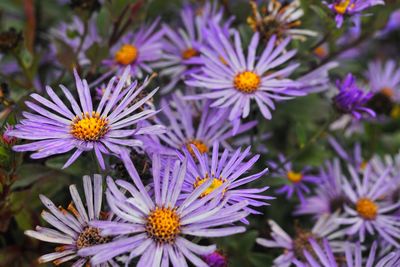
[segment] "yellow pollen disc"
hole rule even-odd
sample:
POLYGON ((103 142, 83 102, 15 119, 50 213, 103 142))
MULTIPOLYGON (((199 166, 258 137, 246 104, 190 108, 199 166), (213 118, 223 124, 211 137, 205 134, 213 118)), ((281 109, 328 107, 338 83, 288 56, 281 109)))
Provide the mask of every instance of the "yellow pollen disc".
POLYGON ((249 94, 254 92, 259 88, 261 81, 260 77, 256 74, 253 72, 249 71, 245 71, 236 75, 233 82, 235 89, 243 93, 245 93, 249 94))
POLYGON ((79 249, 96 245, 108 243, 111 239, 110 237, 105 237, 100 235, 100 232, 98 228, 90 227, 86 227, 80 234, 77 239, 76 244, 77 248, 79 249))
POLYGON ((174 208, 173 209, 161 207, 157 207, 147 216, 146 231, 149 237, 150 237, 154 240, 159 243, 167 243, 172 244, 175 240, 176 236, 180 233, 180 219, 174 208))
POLYGON ((392 108, 390 115, 393 119, 399 119, 400 117, 400 105, 396 105, 396 106, 392 108))
POLYGON ((192 156, 195 158, 196 156, 191 146, 192 145, 193 145, 198 149, 201 154, 206 153, 209 151, 208 147, 202 141, 198 140, 192 140, 186 144, 186 147, 192 156))
POLYGON ((199 52, 196 50, 192 48, 189 48, 185 50, 182 53, 182 58, 186 60, 199 55, 199 52))
POLYGON ((321 45, 314 49, 314 54, 319 57, 321 58, 326 56, 327 54, 327 52, 325 48, 321 45))
POLYGON ((356 210, 360 216, 367 220, 372 220, 376 218, 378 210, 378 206, 374 202, 367 198, 361 198, 357 201, 356 206, 356 210))
POLYGON ((92 114, 86 113, 80 117, 78 116, 73 119, 71 126, 71 130, 70 132, 75 138, 86 141, 96 141, 103 137, 107 133, 108 129, 108 122, 106 118, 102 118, 98 113, 92 111, 92 114))
POLYGON ((393 89, 388 87, 385 87, 381 89, 380 92, 381 93, 391 99, 394 95, 394 91, 393 89))
POLYGON ((364 161, 360 164, 360 168, 359 166, 360 170, 362 170, 363 172, 363 169, 364 171, 368 164, 368 161, 364 161))
MULTIPOLYGON (((201 193, 200 198, 204 197, 208 195, 221 186, 225 181, 226 183, 226 179, 218 178, 213 177, 212 184, 211 182, 210 186, 201 193)), ((196 188, 202 185, 202 184, 210 179, 208 175, 208 173, 205 178, 196 178, 196 180, 193 186, 196 188)))
POLYGON ((115 61, 123 65, 127 65, 132 63, 136 60, 138 55, 138 51, 136 47, 132 45, 126 44, 125 44, 116 52, 115 57, 115 61))
POLYGON ((350 0, 344 0, 339 3, 334 5, 334 8, 336 12, 343 15, 345 13, 349 6, 350 5, 350 8, 351 10, 354 6, 354 4, 350 4, 350 0))
POLYGON ((301 181, 303 177, 303 175, 302 174, 297 172, 289 171, 287 174, 287 176, 288 180, 292 182, 293 183, 297 183, 301 181))

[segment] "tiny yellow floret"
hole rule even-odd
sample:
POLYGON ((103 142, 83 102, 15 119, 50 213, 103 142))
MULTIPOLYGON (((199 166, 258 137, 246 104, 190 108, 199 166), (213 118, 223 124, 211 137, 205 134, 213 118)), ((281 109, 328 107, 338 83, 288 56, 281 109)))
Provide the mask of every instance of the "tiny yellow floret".
POLYGON ((233 84, 235 88, 239 91, 243 93, 250 94, 255 92, 259 87, 261 82, 261 78, 256 73, 249 71, 245 71, 238 74, 234 77, 233 84))
POLYGON ((356 210, 360 216, 367 220, 372 220, 376 218, 378 211, 378 205, 371 200, 367 198, 361 198, 357 201, 356 206, 356 210))
POLYGON ((138 55, 138 51, 136 47, 132 45, 128 44, 123 44, 120 49, 116 52, 115 57, 115 61, 123 65, 128 65, 132 63, 137 59, 138 55))

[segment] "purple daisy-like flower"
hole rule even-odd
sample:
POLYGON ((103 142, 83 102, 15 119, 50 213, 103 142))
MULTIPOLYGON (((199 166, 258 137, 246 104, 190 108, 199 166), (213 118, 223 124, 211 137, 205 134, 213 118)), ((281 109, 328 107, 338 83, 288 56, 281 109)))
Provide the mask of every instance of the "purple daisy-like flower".
POLYGON ((364 10, 372 6, 379 5, 383 5, 385 1, 381 0, 334 0, 333 3, 325 3, 331 10, 335 15, 335 20, 337 28, 341 27, 343 23, 345 15, 351 16, 357 14, 361 13, 364 10))
POLYGON ((335 158, 335 160, 326 162, 325 166, 321 167, 318 175, 319 183, 317 183, 316 194, 305 198, 305 200, 298 205, 294 214, 299 215, 310 214, 316 217, 320 217, 324 214, 331 214, 338 210, 343 209, 343 205, 345 204, 346 200, 342 187, 342 176, 343 176, 339 160, 335 158))
MULTIPOLYGON (((54 29, 51 30, 51 34, 56 40, 60 41, 71 48, 77 55, 77 59, 80 65, 85 65, 90 64, 90 60, 86 57, 86 51, 95 43, 101 43, 101 38, 97 32, 96 23, 96 16, 91 17, 87 22, 87 26, 78 16, 74 16, 71 23, 62 23, 54 29)), ((56 49, 54 46, 50 49, 56 49)), ((61 49, 62 52, 62 46, 61 49)))
POLYGON ((67 106, 49 86, 45 87, 50 100, 36 94, 30 95, 39 104, 29 101, 25 102, 28 107, 36 113, 23 112, 24 119, 8 134, 21 139, 34 140, 30 143, 14 146, 13 149, 18 152, 29 151, 34 151, 31 157, 35 159, 42 158, 75 150, 63 167, 64 169, 71 164, 85 151, 94 151, 101 168, 105 169, 103 154, 113 154, 117 156, 126 155, 122 151, 135 147, 142 146, 142 142, 133 137, 144 134, 156 134, 162 132, 164 128, 159 125, 144 127, 134 127, 140 122, 153 115, 157 112, 151 109, 143 110, 138 110, 143 104, 155 94, 158 89, 154 90, 145 97, 129 107, 129 105, 148 84, 149 80, 144 81, 143 85, 138 87, 136 81, 131 83, 128 77, 130 70, 128 66, 116 84, 116 77, 112 78, 108 84, 105 92, 97 108, 93 107, 90 91, 86 80, 81 80, 76 71, 74 72, 80 105, 65 86, 59 85, 73 110, 67 106), (122 93, 123 98, 117 102, 122 93))
POLYGON ((354 145, 353 154, 348 153, 337 141, 336 139, 330 136, 328 140, 330 144, 337 154, 342 160, 348 164, 352 165, 357 171, 362 172, 363 172, 368 164, 368 160, 365 160, 362 155, 362 150, 361 146, 358 142, 354 145))
POLYGON ((310 249, 307 243, 310 238, 321 240, 324 238, 329 239, 331 244, 335 249, 335 251, 340 251, 343 242, 333 240, 344 235, 339 229, 338 231, 339 226, 334 222, 338 214, 334 214, 331 216, 325 215, 321 217, 310 231, 297 227, 295 237, 291 237, 273 221, 269 219, 269 224, 272 230, 271 235, 272 239, 271 240, 263 238, 257 238, 256 241, 259 245, 269 248, 282 248, 286 251, 274 260, 274 266, 284 267, 288 267, 295 263, 295 262, 304 260, 303 253, 304 249, 310 249))
POLYGON ((394 60, 389 60, 384 63, 380 61, 371 62, 368 66, 368 70, 365 77, 369 80, 370 91, 373 95, 368 104, 375 111, 379 114, 390 115, 395 116, 392 114, 394 105, 399 104, 400 100, 400 69, 394 60))
POLYGON ((209 100, 193 101, 185 100, 182 95, 176 93, 172 95, 172 102, 165 99, 161 100, 161 111, 155 121, 160 124, 165 125, 168 129, 165 134, 157 136, 161 141, 161 146, 159 141, 154 142, 153 148, 157 153, 173 155, 176 155, 176 149, 181 150, 186 147, 191 152, 191 145, 195 145, 201 153, 208 152, 214 141, 220 142, 223 146, 232 150, 226 139, 244 132, 254 127, 257 123, 256 120, 239 125, 237 120, 234 124, 228 120, 229 113, 229 109, 221 109, 211 108, 209 100))
POLYGON ((130 74, 134 77, 142 78, 145 72, 149 74, 153 72, 153 65, 162 58, 162 48, 163 46, 161 40, 164 34, 164 30, 155 30, 159 25, 159 19, 157 19, 150 25, 143 25, 134 33, 129 33, 124 36, 111 48, 110 53, 113 58, 102 61, 105 65, 117 70, 117 72, 122 72, 123 68, 122 67, 130 66, 130 74))
POLYGON ((313 251, 311 253, 305 250, 304 251, 305 262, 301 262, 297 260, 294 262, 297 267, 336 267, 340 266, 347 267, 383 267, 398 266, 400 263, 400 250, 393 251, 385 255, 378 260, 376 254, 377 246, 377 242, 373 242, 367 258, 363 260, 362 252, 362 248, 359 242, 352 244, 348 242, 345 245, 345 256, 343 260, 345 260, 344 264, 336 260, 334 253, 327 240, 325 239, 321 242, 317 242, 316 240, 311 238, 309 241, 313 251))
POLYGON ((304 195, 310 194, 309 186, 312 184, 316 184, 320 182, 319 178, 314 175, 310 174, 310 168, 306 167, 300 172, 295 171, 291 162, 286 159, 283 155, 279 155, 279 162, 268 162, 270 166, 274 171, 275 175, 273 176, 281 180, 284 179, 285 184, 281 187, 274 191, 278 194, 286 194, 286 199, 291 199, 294 193, 296 194, 301 202, 304 202, 304 195))
POLYGON ((201 185, 190 194, 182 195, 182 188, 186 175, 187 162, 168 161, 161 167, 161 160, 158 155, 153 155, 153 194, 148 193, 131 162, 127 162, 126 166, 136 186, 126 181, 108 178, 107 199, 112 211, 125 222, 106 222, 102 221, 92 222, 92 227, 100 227, 103 235, 119 235, 118 240, 107 244, 86 248, 80 251, 81 256, 95 255, 91 258, 91 264, 100 264, 120 254, 129 253, 126 264, 134 258, 141 256, 136 266, 169 266, 170 261, 175 266, 187 266, 187 259, 196 266, 208 266, 198 255, 202 257, 208 255, 216 250, 216 245, 203 246, 196 244, 189 240, 186 236, 203 237, 219 237, 245 232, 244 226, 235 226, 234 223, 246 217, 248 213, 242 210, 247 205, 246 201, 227 207, 225 205, 227 200, 222 201, 220 196, 226 185, 222 186, 202 199, 198 197, 211 185, 212 180, 207 181, 201 185), (121 192, 127 192, 128 196, 121 192))
POLYGON ((372 117, 376 115, 374 111, 366 106, 367 102, 372 98, 373 94, 371 93, 366 93, 361 89, 357 86, 356 81, 353 75, 349 73, 344 80, 340 84, 340 81, 337 81, 337 88, 339 89, 339 93, 333 98, 334 104, 336 108, 339 112, 347 114, 351 114, 354 118, 358 120, 362 118, 362 113, 372 117))
MULTIPOLYGON (((102 176, 94 174, 93 180, 88 176, 83 176, 83 182, 86 204, 82 200, 75 185, 70 186, 70 191, 73 202, 68 207, 68 211, 62 208, 56 206, 53 202, 43 195, 40 196, 41 201, 49 211, 43 211, 41 215, 44 220, 51 225, 54 229, 45 227, 37 226, 35 230, 28 230, 24 233, 33 238, 46 242, 58 244, 54 252, 41 256, 38 260, 39 263, 52 262, 56 265, 70 261, 75 261, 72 267, 79 267, 89 263, 89 258, 79 256, 78 251, 84 248, 99 244, 103 244, 112 241, 111 237, 101 236, 99 229, 89 225, 91 221, 103 219, 107 219, 101 211, 103 190, 102 185, 102 176)), ((108 263, 116 267, 116 264, 112 259, 108 263)), ((107 220, 111 220, 111 215, 109 215, 107 220)))
MULTIPOLYGON (((253 174, 246 174, 253 166, 259 158, 259 155, 255 155, 246 162, 245 158, 250 157, 250 146, 242 152, 240 148, 235 151, 229 152, 226 148, 220 156, 219 153, 219 146, 218 142, 214 142, 212 149, 212 154, 211 158, 207 153, 201 153, 193 144, 190 151, 185 149, 185 155, 188 160, 188 172, 182 187, 182 191, 186 193, 190 193, 206 182, 211 181, 211 185, 200 195, 200 198, 207 196, 225 184, 228 184, 222 193, 221 191, 221 196, 228 198, 227 206, 236 204, 245 201, 249 204, 243 209, 250 213, 261 214, 252 208, 261 206, 268 205, 265 200, 275 199, 273 197, 267 196, 261 194, 269 188, 269 186, 258 188, 241 188, 244 186, 262 177, 269 171, 266 167, 263 171, 253 174)), ((183 159, 182 155, 179 156, 183 159)))
MULTIPOLYGON (((168 76, 170 79, 169 83, 163 88, 163 92, 168 92, 172 90, 178 82, 182 80, 183 77, 188 78, 190 74, 199 72, 202 62, 199 57, 202 48, 205 44, 204 31, 208 23, 212 22, 218 24, 222 24, 223 10, 217 7, 217 1, 212 4, 206 1, 206 4, 197 10, 192 6, 187 5, 181 10, 180 15, 183 26, 175 30, 170 26, 164 24, 163 29, 165 32, 165 39, 163 43, 163 60, 155 65, 163 70, 160 71, 160 76, 168 76)), ((229 27, 231 20, 229 20, 224 23, 224 32, 228 32, 229 27)))
POLYGON ((194 99, 205 98, 213 99, 211 107, 225 108, 230 107, 229 119, 234 120, 241 116, 245 119, 250 113, 251 100, 255 100, 266 120, 272 117, 270 110, 276 109, 273 100, 286 100, 298 96, 302 96, 307 93, 296 89, 300 84, 292 80, 287 78, 300 64, 292 63, 285 67, 278 69, 282 64, 286 63, 296 54, 295 50, 286 51, 285 49, 291 39, 287 38, 278 45, 276 45, 276 36, 271 37, 267 45, 262 51, 261 56, 256 56, 257 48, 259 44, 259 33, 255 33, 252 38, 248 47, 247 59, 243 53, 242 44, 238 31, 233 30, 233 41, 222 32, 221 28, 215 26, 213 31, 208 31, 207 40, 210 47, 204 47, 201 58, 203 62, 202 73, 192 75, 193 79, 187 81, 186 83, 191 86, 207 89, 209 91, 198 95, 189 96, 194 99))
POLYGON ((389 193, 393 184, 387 182, 387 176, 390 172, 390 168, 379 174, 378 178, 373 178, 374 173, 371 170, 371 166, 367 166, 362 179, 352 166, 348 166, 351 182, 344 177, 342 187, 347 199, 349 200, 349 204, 344 206, 344 213, 341 218, 337 218, 337 222, 347 226, 346 233, 352 236, 357 236, 361 242, 364 242, 367 234, 375 236, 377 232, 379 237, 396 247, 400 247, 400 245, 397 240, 400 236, 400 223, 395 213, 400 206, 400 202, 392 203, 381 200, 389 193))

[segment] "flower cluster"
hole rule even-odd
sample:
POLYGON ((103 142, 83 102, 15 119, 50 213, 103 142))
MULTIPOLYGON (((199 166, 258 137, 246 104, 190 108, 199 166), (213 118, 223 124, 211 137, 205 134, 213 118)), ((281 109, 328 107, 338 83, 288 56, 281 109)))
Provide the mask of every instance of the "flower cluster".
POLYGON ((4 19, 9 21, 4 25, 25 25, 23 30, 15 29, 0 32, 0 198, 1 266, 32 266, 35 259, 40 263, 78 267, 133 266, 209 266, 213 267, 242 266, 316 267, 400 266, 400 155, 399 151, 400 85, 400 66, 397 61, 399 4, 380 0, 288 1, 152 1, 111 1, 89 0, 60 1, 46 5, 23 0, 5 4, 4 19), (19 14, 13 7, 23 2, 23 13, 19 14), (380 17, 389 17, 388 22, 378 24, 380 17), (23 23, 15 23, 22 16, 23 23))

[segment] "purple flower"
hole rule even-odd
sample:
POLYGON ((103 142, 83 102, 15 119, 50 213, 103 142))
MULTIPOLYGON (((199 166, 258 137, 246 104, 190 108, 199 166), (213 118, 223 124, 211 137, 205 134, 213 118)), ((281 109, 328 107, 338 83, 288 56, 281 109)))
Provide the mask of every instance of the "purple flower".
POLYGON ((393 31, 398 30, 400 27, 400 9, 396 9, 398 10, 393 11, 390 16, 388 21, 384 29, 378 32, 378 36, 380 37, 388 34, 393 31))
POLYGON ((400 245, 397 240, 400 236, 400 223, 397 216, 393 213, 400 207, 399 201, 393 204, 382 200, 390 191, 392 184, 387 181, 387 176, 390 171, 390 168, 387 169, 377 177, 374 177, 375 174, 371 171, 371 166, 367 166, 362 179, 352 166, 349 165, 350 181, 344 177, 342 187, 347 199, 349 200, 349 204, 344 206, 344 214, 336 222, 347 226, 346 233, 352 236, 357 236, 362 243, 366 239, 366 235, 376 236, 381 238, 396 247, 400 247, 400 245))
POLYGON ((368 164, 368 161, 363 158, 361 149, 361 145, 357 142, 354 146, 353 152, 352 156, 350 153, 346 152, 344 148, 332 137, 330 136, 328 140, 330 144, 337 154, 342 160, 348 164, 353 165, 354 169, 360 172, 363 172, 368 164))
POLYGON ((380 61, 371 62, 368 66, 368 70, 366 74, 366 78, 368 79, 371 91, 373 95, 368 104, 372 108, 379 114, 382 114, 394 116, 393 112, 395 111, 394 105, 400 103, 400 69, 397 65, 394 60, 389 60, 384 63, 380 61))
POLYGON ((286 160, 286 159, 283 155, 279 155, 279 163, 272 162, 268 162, 270 166, 274 171, 275 177, 283 181, 284 185, 275 191, 278 194, 286 194, 286 199, 291 199, 295 192, 301 202, 304 202, 304 194, 310 194, 310 190, 309 187, 310 185, 319 183, 319 179, 313 175, 310 174, 310 169, 305 167, 302 171, 298 172, 294 170, 291 162, 286 160), (279 165, 284 164, 281 166, 279 165))
MULTIPOLYGON (((97 16, 93 16, 88 20, 86 27, 83 21, 77 16, 74 16, 71 23, 67 23, 63 22, 56 28, 51 30, 51 34, 56 40, 60 41, 65 45, 69 46, 77 55, 77 60, 80 65, 86 65, 90 64, 90 60, 86 57, 86 51, 95 43, 100 43, 101 39, 97 32, 96 23, 97 16), (85 27, 87 28, 85 31, 85 27)), ((62 46, 58 48, 60 54, 63 52, 63 48, 62 46)), ((55 50, 57 48, 53 47, 51 49, 55 50)))
POLYGON ((324 238, 330 240, 331 244, 335 249, 335 251, 341 251, 343 244, 343 242, 332 240, 342 236, 344 234, 338 229, 338 225, 334 222, 338 214, 334 214, 331 216, 325 215, 320 217, 314 226, 311 231, 306 230, 301 228, 297 228, 295 236, 292 238, 273 221, 269 219, 269 223, 272 231, 271 234, 272 239, 257 238, 256 242, 262 246, 269 248, 283 248, 285 252, 274 260, 274 266, 285 267, 289 267, 296 262, 304 260, 303 251, 310 248, 307 245, 309 239, 313 238, 317 240, 321 240, 324 238))
POLYGON ((339 160, 335 158, 335 160, 326 162, 325 166, 320 168, 320 171, 318 175, 319 183, 317 183, 316 194, 305 198, 305 201, 299 204, 294 214, 299 215, 309 214, 313 215, 317 218, 324 214, 331 214, 338 210, 342 210, 346 200, 342 187, 342 176, 343 176, 339 160))
POLYGON ((214 141, 220 142, 224 147, 232 149, 226 139, 244 132, 254 127, 258 123, 253 121, 239 125, 231 123, 228 119, 229 113, 229 109, 218 109, 210 107, 210 101, 206 100, 196 101, 192 101, 184 100, 182 95, 176 93, 172 95, 172 100, 161 99, 161 111, 156 120, 157 123, 165 125, 168 129, 166 133, 156 137, 161 140, 162 144, 156 140, 153 145, 146 144, 152 146, 155 152, 163 154, 176 155, 176 149, 181 150, 184 148, 191 150, 190 145, 195 145, 201 153, 208 152, 214 141))
MULTIPOLYGON (((199 57, 202 48, 205 44, 204 31, 208 23, 222 24, 223 10, 218 8, 215 1, 213 5, 206 1, 206 4, 197 10, 193 7, 188 5, 183 8, 180 13, 180 16, 183 27, 179 27, 175 29, 165 24, 163 25, 163 29, 165 32, 165 39, 163 45, 163 60, 155 65, 163 70, 160 71, 160 76, 166 76, 170 78, 169 83, 163 88, 163 92, 170 92, 176 85, 180 81, 184 78, 187 79, 191 73, 199 73, 202 62, 199 57)), ((227 32, 231 21, 230 19, 224 25, 224 31, 227 32)))
POLYGON ((344 16, 347 15, 351 16, 355 14, 361 13, 364 10, 372 6, 379 5, 383 5, 385 1, 381 0, 334 0, 334 2, 330 4, 326 3, 327 5, 335 15, 335 20, 337 28, 340 28, 342 25, 344 20, 344 16))
POLYGON ((333 98, 334 104, 337 110, 342 113, 346 113, 351 114, 354 118, 358 120, 362 118, 362 113, 375 118, 375 112, 371 109, 366 106, 367 102, 372 98, 373 94, 371 93, 366 93, 361 89, 357 86, 356 81, 352 74, 348 74, 341 84, 340 81, 337 81, 337 88, 339 89, 339 93, 333 98))
POLYGON ((298 267, 320 267, 324 266, 335 267, 341 266, 350 267, 373 267, 371 266, 381 267, 398 266, 400 263, 400 250, 393 251, 385 255, 378 260, 376 256, 377 242, 373 242, 367 258, 363 260, 362 248, 359 242, 352 244, 347 242, 344 249, 345 253, 344 257, 345 263, 343 266, 340 261, 337 261, 333 251, 326 239, 321 242, 317 242, 316 240, 311 238, 309 241, 312 249, 311 253, 304 249, 304 254, 307 264, 304 263, 297 260, 293 263, 298 267))
POLYGON ((207 40, 210 47, 204 47, 202 54, 202 59, 204 64, 201 74, 192 74, 193 80, 188 80, 186 83, 191 86, 208 89, 209 90, 201 94, 190 97, 194 99, 205 98, 214 99, 211 106, 221 108, 230 107, 229 119, 234 120, 241 116, 245 119, 250 113, 250 104, 252 100, 255 100, 263 115, 267 120, 272 118, 270 110, 276 109, 273 100, 286 100, 298 96, 302 96, 306 93, 296 89, 300 85, 287 77, 300 65, 294 62, 282 68, 282 64, 286 63, 296 54, 295 50, 286 51, 285 49, 291 39, 286 39, 276 46, 276 36, 271 37, 267 45, 262 51, 261 56, 256 56, 256 51, 259 44, 259 32, 255 33, 252 38, 248 47, 247 59, 245 57, 242 47, 242 43, 238 31, 233 30, 234 41, 224 35, 221 28, 216 27, 213 31, 208 31, 207 40))
POLYGON ((225 255, 222 254, 216 251, 212 253, 204 256, 203 255, 203 259, 209 267, 226 267, 228 266, 228 262, 225 255))
MULTIPOLYGON (((91 221, 103 219, 104 215, 101 213, 103 189, 102 188, 102 176, 95 174, 93 180, 88 176, 83 176, 83 182, 86 204, 83 203, 75 185, 70 186, 70 191, 73 201, 68 207, 68 211, 62 208, 56 206, 53 202, 43 195, 40 196, 41 201, 49 211, 42 211, 41 217, 55 229, 37 226, 36 231, 32 230, 25 231, 25 234, 31 237, 46 242, 58 244, 54 252, 42 256, 38 259, 39 263, 52 262, 56 265, 69 261, 74 260, 73 266, 82 266, 89 263, 89 258, 79 256, 78 251, 84 248, 100 244, 104 244, 112 240, 111 237, 101 236, 99 229, 89 225, 91 221)), ((110 260, 109 264, 116 264, 114 261, 110 260)), ((111 219, 110 215, 107 219, 111 219)))
POLYGON ((134 33, 129 33, 124 36, 112 47, 110 51, 112 58, 103 61, 104 65, 111 67, 121 73, 125 66, 130 66, 130 74, 134 77, 142 78, 145 72, 149 74, 153 72, 153 65, 162 58, 162 44, 161 40, 165 31, 156 29, 159 25, 159 19, 157 19, 150 25, 143 25, 134 33))
POLYGON ((160 125, 138 128, 131 128, 149 117, 153 116, 156 112, 152 109, 139 111, 137 110, 156 93, 157 89, 154 90, 145 97, 133 105, 128 107, 135 98, 147 85, 149 81, 145 81, 142 86, 138 87, 136 82, 130 83, 128 76, 131 68, 127 67, 118 82, 115 84, 116 77, 112 78, 108 84, 105 92, 97 108, 93 108, 92 100, 86 79, 82 81, 75 70, 75 77, 80 105, 74 98, 69 90, 61 84, 60 87, 71 106, 70 109, 48 85, 45 89, 51 100, 46 99, 36 93, 30 96, 41 105, 29 101, 25 102, 28 107, 36 113, 23 112, 24 119, 8 135, 23 139, 34 140, 30 143, 14 146, 14 150, 19 152, 28 151, 34 151, 31 157, 35 159, 42 158, 75 150, 63 167, 64 169, 71 164, 85 151, 94 150, 101 168, 105 169, 103 154, 113 154, 120 157, 123 151, 133 147, 142 146, 142 142, 132 137, 136 135, 160 133, 164 128, 160 125), (122 93, 123 99, 118 102, 118 100, 122 93))
MULTIPOLYGON (((257 214, 261 214, 249 206, 256 207, 267 205, 266 201, 274 198, 260 194, 269 188, 268 186, 260 188, 242 188, 246 185, 261 178, 269 171, 266 167, 263 171, 253 174, 246 174, 251 169, 258 159, 260 155, 255 155, 246 162, 245 158, 250 157, 250 146, 242 152, 240 148, 235 151, 229 152, 226 148, 220 156, 219 153, 219 146, 218 142, 214 142, 212 149, 212 154, 211 158, 207 153, 200 152, 195 145, 192 144, 191 151, 185 149, 185 155, 188 159, 188 172, 183 184, 182 191, 186 193, 190 193, 206 182, 211 181, 211 185, 200 195, 201 198, 210 194, 225 184, 227 184, 226 188, 220 193, 222 197, 227 197, 227 206, 232 205, 246 201, 249 205, 243 209, 250 213, 257 214)), ((184 156, 180 155, 181 159, 184 156)))
POLYGON ((79 251, 80 257, 94 255, 91 259, 91 264, 100 264, 121 254, 128 253, 126 265, 133 259, 140 256, 137 266, 169 266, 169 261, 174 266, 187 266, 187 259, 196 266, 207 266, 201 258, 215 251, 216 245, 202 246, 194 243, 187 238, 188 236, 199 237, 221 237, 244 232, 245 228, 241 226, 235 226, 234 223, 246 217, 248 213, 241 210, 247 205, 246 201, 225 208, 226 200, 222 202, 220 196, 222 191, 226 188, 226 184, 203 198, 198 198, 211 184, 212 180, 206 181, 191 193, 183 195, 182 188, 186 175, 186 160, 182 163, 169 161, 161 167, 161 161, 158 155, 153 155, 153 191, 150 195, 130 161, 126 166, 136 186, 126 181, 108 178, 107 199, 112 211, 124 222, 111 222, 97 221, 91 223, 92 227, 101 227, 103 235, 116 235, 120 237, 115 241, 107 244, 86 248, 79 251), (121 192, 127 192, 127 196, 121 192))

